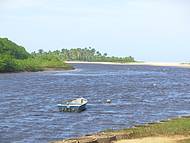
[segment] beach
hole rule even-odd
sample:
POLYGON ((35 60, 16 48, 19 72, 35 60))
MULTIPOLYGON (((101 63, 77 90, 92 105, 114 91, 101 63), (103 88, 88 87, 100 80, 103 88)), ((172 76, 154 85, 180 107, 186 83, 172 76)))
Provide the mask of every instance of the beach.
POLYGON ((66 63, 71 64, 99 64, 114 65, 130 65, 145 66, 154 66, 173 67, 189 68, 190 68, 190 64, 186 63, 174 62, 139 62, 123 63, 107 62, 94 62, 78 61, 66 61, 66 63))

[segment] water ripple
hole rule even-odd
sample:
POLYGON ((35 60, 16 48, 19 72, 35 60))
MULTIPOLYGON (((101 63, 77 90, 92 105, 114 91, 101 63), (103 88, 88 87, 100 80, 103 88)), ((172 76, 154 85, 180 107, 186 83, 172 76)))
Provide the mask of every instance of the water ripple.
POLYGON ((80 64, 74 64, 77 70, 69 71, 54 71, 30 73, 0 74, 0 142, 13 142, 17 143, 32 142, 47 142, 53 140, 84 135, 107 129, 118 129, 126 127, 130 127, 136 124, 141 124, 184 115, 190 115, 190 110, 189 106, 190 100, 190 84, 189 77, 190 79, 189 69, 169 67, 134 66, 114 65, 102 65, 80 64), (68 99, 76 98, 78 97, 86 97, 89 101, 88 108, 85 112, 79 113, 59 113, 56 104, 68 99), (106 101, 107 99, 111 99, 112 103, 107 105, 106 101))

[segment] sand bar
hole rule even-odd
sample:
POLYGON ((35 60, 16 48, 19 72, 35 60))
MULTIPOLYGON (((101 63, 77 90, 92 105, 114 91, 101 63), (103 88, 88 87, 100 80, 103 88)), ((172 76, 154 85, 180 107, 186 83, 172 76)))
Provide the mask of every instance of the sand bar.
POLYGON ((82 64, 100 64, 115 65, 131 65, 146 66, 156 66, 171 67, 179 67, 186 68, 190 68, 190 64, 186 63, 174 62, 139 62, 127 63, 123 63, 107 62, 94 62, 78 61, 66 61, 66 63, 73 64, 77 64, 75 63, 82 64))

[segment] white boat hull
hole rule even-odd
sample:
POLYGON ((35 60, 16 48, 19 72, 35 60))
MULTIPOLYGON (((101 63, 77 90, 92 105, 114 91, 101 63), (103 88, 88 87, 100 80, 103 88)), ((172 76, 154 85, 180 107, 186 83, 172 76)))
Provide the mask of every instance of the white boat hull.
POLYGON ((86 110, 86 108, 87 100, 84 98, 79 98, 77 99, 65 102, 61 104, 58 104, 59 111, 62 112, 80 112, 86 110))

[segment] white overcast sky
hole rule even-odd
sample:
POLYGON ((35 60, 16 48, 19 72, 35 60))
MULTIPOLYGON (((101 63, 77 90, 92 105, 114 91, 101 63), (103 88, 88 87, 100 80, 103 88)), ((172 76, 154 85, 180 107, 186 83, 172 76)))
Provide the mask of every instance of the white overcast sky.
POLYGON ((134 56, 137 60, 152 61, 190 61, 190 0, 0 0, 0 37, 7 37, 11 40, 23 46, 30 52, 38 49, 51 50, 66 48, 80 48, 92 46, 94 48, 102 52, 106 52, 110 55, 121 56, 134 56))

